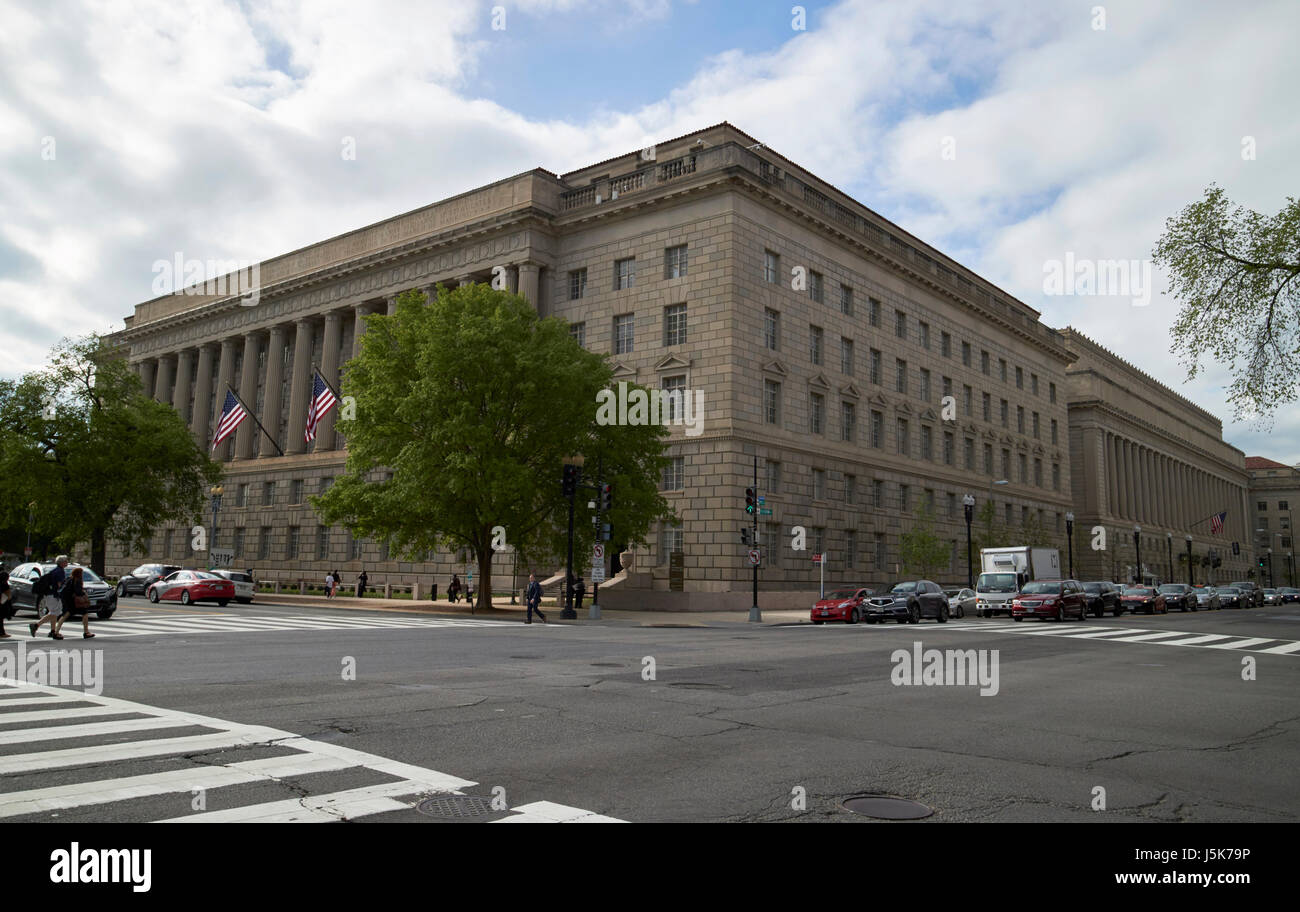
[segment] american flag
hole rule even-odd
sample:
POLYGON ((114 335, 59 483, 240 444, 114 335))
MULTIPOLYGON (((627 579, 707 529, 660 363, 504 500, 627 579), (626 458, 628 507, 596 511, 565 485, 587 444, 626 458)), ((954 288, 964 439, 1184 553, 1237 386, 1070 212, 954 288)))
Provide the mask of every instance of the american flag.
POLYGON ((223 406, 212 445, 213 450, 236 431, 243 420, 248 417, 248 412, 239 402, 233 391, 228 390, 223 406))
POLYGON ((317 424, 337 401, 335 396, 318 371, 314 376, 314 386, 305 429, 305 441, 310 442, 315 439, 317 424))
POLYGON ((1212 516, 1210 522, 1212 534, 1219 534, 1223 532, 1225 520, 1227 515, 1226 511, 1212 516))

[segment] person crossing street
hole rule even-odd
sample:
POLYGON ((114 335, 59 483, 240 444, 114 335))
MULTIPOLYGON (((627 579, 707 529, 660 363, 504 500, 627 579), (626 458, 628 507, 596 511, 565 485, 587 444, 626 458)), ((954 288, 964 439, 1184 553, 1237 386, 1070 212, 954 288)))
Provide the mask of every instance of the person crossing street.
POLYGON ((530 574, 528 586, 526 590, 525 599, 527 608, 526 615, 526 623, 531 624, 533 611, 537 613, 543 623, 547 623, 546 615, 540 609, 542 594, 541 585, 536 581, 535 574, 530 574))

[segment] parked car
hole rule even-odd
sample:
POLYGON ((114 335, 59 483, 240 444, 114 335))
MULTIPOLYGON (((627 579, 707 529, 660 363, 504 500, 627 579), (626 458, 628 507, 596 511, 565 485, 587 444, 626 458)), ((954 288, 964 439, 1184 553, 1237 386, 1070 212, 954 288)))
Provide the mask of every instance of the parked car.
POLYGON ((223 608, 235 595, 234 583, 213 573, 202 571, 178 570, 151 584, 146 593, 151 602, 156 603, 163 601, 178 601, 186 605, 201 601, 215 601, 223 608))
POLYGON ((1262 606, 1263 602, 1263 591, 1258 585, 1250 581, 1236 581, 1231 583, 1231 586, 1242 590, 1250 595, 1252 600, 1252 606, 1257 607, 1262 606))
POLYGON ((971 589, 948 589, 943 592, 948 599, 949 617, 964 618, 968 608, 972 611, 976 610, 977 599, 976 592, 971 589))
POLYGON ((1040 580, 1026 583, 1012 603, 1012 618, 1018 622, 1027 617, 1053 618, 1062 622, 1068 614, 1085 621, 1089 608, 1088 596, 1081 583, 1074 580, 1040 580))
POLYGON ((119 599, 134 595, 145 595, 150 585, 162 578, 183 568, 177 566, 158 563, 147 563, 139 566, 134 570, 118 579, 116 589, 116 594, 119 599))
POLYGON ((1217 588, 1222 608, 1248 608, 1253 606, 1253 597, 1244 590, 1234 586, 1217 588))
POLYGON ((1283 603, 1283 598, 1281 593, 1276 588, 1266 588, 1263 590, 1264 596, 1264 605, 1277 605, 1283 603))
POLYGON ((868 588, 841 588, 828 593, 812 607, 810 620, 815 624, 821 624, 830 621, 842 621, 849 624, 855 624, 865 616, 866 611, 864 602, 873 592, 868 588))
POLYGON ((1131 586, 1124 589, 1121 596, 1122 601, 1126 609, 1131 611, 1135 614, 1140 611, 1148 615, 1167 613, 1168 608, 1165 596, 1153 587, 1139 586, 1131 586))
POLYGON ((1186 584, 1171 583, 1160 586, 1158 591, 1165 596, 1166 603, 1169 610, 1176 608, 1184 612, 1190 610, 1195 611, 1199 608, 1193 588, 1186 584))
POLYGON ((892 619, 899 623, 919 623, 923 617, 931 617, 941 623, 946 623, 949 617, 948 601, 942 590, 936 583, 926 580, 897 582, 868 599, 866 619, 868 623, 884 622, 892 619))
POLYGON ((251 572, 244 570, 212 569, 211 572, 234 583, 236 601, 241 604, 251 604, 255 596, 255 582, 251 572))
MULTIPOLYGON (((54 562, 44 563, 29 562, 16 566, 10 575, 10 584, 15 611, 28 610, 40 618, 47 613, 43 606, 39 606, 32 592, 33 584, 42 576, 55 568, 54 562)), ((83 587, 91 603, 91 609, 100 620, 108 620, 117 609, 117 596, 112 586, 87 567, 82 566, 83 576, 83 587)), ((69 574, 78 564, 68 564, 66 569, 69 574)))
POLYGON ((1197 586, 1194 590, 1198 608, 1204 608, 1207 610, 1214 610, 1223 608, 1222 600, 1217 589, 1213 587, 1203 586, 1197 586))
POLYGON ((1118 618, 1123 612, 1123 606, 1120 599, 1121 589, 1115 584, 1106 581, 1082 582, 1088 601, 1089 609, 1094 617, 1101 617, 1108 611, 1118 618))
POLYGON ((1300 602, 1300 588, 1290 587, 1280 587, 1278 591, 1283 595, 1283 603, 1300 602))

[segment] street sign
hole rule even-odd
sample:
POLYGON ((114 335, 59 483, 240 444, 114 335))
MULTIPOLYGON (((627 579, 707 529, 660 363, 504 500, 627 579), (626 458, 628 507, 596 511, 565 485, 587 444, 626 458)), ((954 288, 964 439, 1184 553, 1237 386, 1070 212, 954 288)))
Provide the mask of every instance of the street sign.
POLYGON ((30 558, 33 550, 30 546, 24 547, 24 556, 30 558))
POLYGON ((760 552, 756 549, 751 549, 748 553, 749 562, 751 566, 758 566, 760 563, 760 552))
POLYGON ((822 562, 822 555, 816 553, 812 555, 811 559, 813 563, 818 563, 818 564, 822 562))
POLYGON ((215 567, 229 567, 233 564, 234 554, 233 550, 229 549, 218 549, 214 548, 209 551, 210 564, 215 567))
POLYGON ((604 554, 603 545, 599 543, 593 544, 593 559, 597 561, 603 560, 604 554))
POLYGON ((772 509, 768 508, 764 508, 759 510, 760 516, 769 516, 773 514, 772 509))
POLYGON ((760 505, 765 503, 765 497, 760 495, 757 499, 757 501, 760 505))

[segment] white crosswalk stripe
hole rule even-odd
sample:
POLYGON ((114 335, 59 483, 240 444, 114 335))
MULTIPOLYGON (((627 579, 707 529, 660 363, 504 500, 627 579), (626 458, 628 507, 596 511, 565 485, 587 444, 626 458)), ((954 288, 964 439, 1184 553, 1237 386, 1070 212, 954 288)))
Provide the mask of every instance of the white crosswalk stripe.
MULTIPOLYGON (((0 819, 176 794, 182 796, 177 807, 190 807, 190 793, 234 786, 273 783, 292 778, 295 788, 303 788, 302 777, 347 771, 389 779, 336 791, 162 818, 159 822, 341 822, 382 813, 409 810, 426 797, 462 795, 475 781, 263 726, 244 724, 112 698, 40 685, 0 683, 0 819), (132 775, 114 775, 113 764, 148 758, 186 759, 188 755, 235 747, 274 749, 286 752, 281 756, 221 764, 212 757, 195 760, 193 768, 132 775), (55 786, 5 791, 6 775, 78 769, 55 786), (60 749, 51 741, 139 733, 143 739, 60 749), (108 721, 81 721, 104 716, 135 717, 108 721), (31 745, 27 752, 5 753, 4 749, 31 745), (166 729, 191 730, 166 738, 166 729), (207 729, 207 734, 192 734, 194 728, 207 729), (83 780, 82 772, 100 778, 83 780)), ((510 815, 496 822, 623 822, 582 809, 541 801, 512 808, 510 815)))
MULTIPOLYGON (((1266 653, 1280 655, 1300 655, 1300 642, 1276 638, 1235 636, 1228 634, 1203 634, 1190 631, 1157 631, 1149 629, 1116 627, 1100 627, 1090 624, 1064 624, 1048 621, 1010 624, 992 624, 952 622, 941 628, 946 630, 1078 639, 1146 645, 1173 646, 1266 653)), ((915 627, 894 628, 886 625, 885 629, 899 629, 916 631, 915 627)))
MULTIPOLYGON (((447 629, 502 629, 515 627, 517 622, 483 619, 463 618, 298 616, 290 615, 247 616, 231 614, 157 617, 133 617, 92 623, 92 631, 96 636, 109 638, 183 634, 309 631, 447 629)), ((27 625, 15 625, 11 632, 19 638, 32 640, 27 625)), ((80 624, 66 627, 65 639, 80 640, 80 624)), ((38 630, 37 639, 48 639, 47 627, 38 630)), ((534 625, 535 629, 560 629, 561 625, 534 625)))

